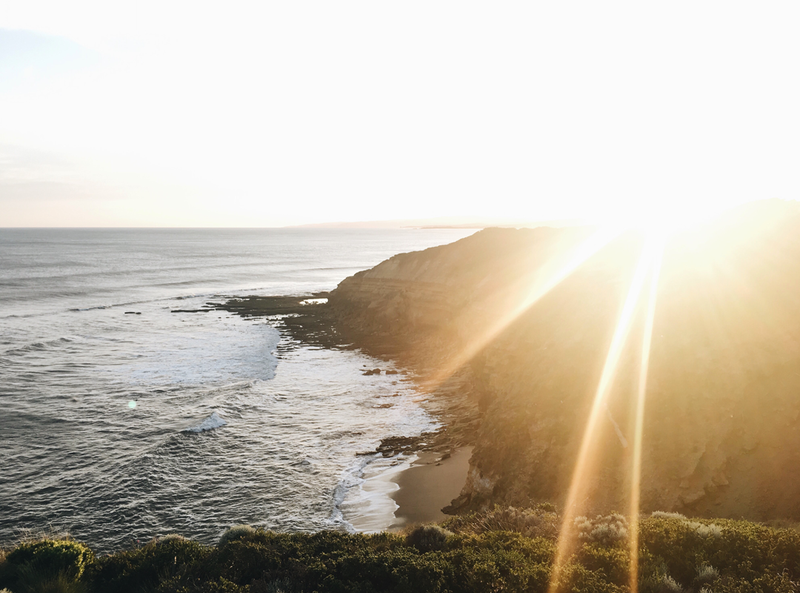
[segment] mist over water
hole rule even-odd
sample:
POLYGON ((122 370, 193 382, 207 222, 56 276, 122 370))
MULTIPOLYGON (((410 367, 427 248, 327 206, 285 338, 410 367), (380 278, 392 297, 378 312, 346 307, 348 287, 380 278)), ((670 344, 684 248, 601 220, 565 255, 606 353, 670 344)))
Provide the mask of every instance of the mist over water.
POLYGON ((358 480, 366 458, 356 454, 373 450, 383 436, 418 434, 437 425, 420 406, 413 384, 401 376, 362 376, 360 369, 380 364, 358 352, 330 351, 293 343, 266 319, 248 320, 225 313, 171 313, 172 309, 191 309, 230 296, 250 294, 305 294, 334 288, 343 278, 398 253, 451 242, 472 233, 467 230, 343 230, 1 229, 0 244, 0 545, 11 544, 22 529, 64 528, 99 550, 112 550, 173 531, 211 544, 226 527, 241 522, 283 530, 352 529, 338 506, 358 480))

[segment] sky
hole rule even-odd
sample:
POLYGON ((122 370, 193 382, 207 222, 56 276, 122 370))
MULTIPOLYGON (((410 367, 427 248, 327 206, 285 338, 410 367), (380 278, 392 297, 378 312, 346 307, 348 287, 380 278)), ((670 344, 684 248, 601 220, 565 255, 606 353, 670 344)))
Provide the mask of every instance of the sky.
POLYGON ((233 2, 26 2, 6 2, 0 14, 0 226, 194 226, 263 227, 343 221, 431 218, 453 216, 527 221, 600 217, 635 212, 698 213, 756 199, 800 197, 800 4, 793 2, 578 2, 363 1, 233 2))

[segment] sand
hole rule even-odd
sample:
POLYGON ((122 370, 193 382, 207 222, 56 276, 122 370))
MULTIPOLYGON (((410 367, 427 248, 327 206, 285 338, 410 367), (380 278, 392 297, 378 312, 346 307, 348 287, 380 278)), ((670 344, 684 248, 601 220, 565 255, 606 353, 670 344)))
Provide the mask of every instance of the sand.
POLYGON ((393 475, 390 479, 400 487, 389 495, 398 506, 395 512, 395 521, 389 529, 398 529, 411 524, 441 521, 449 516, 440 511, 459 495, 466 480, 472 447, 461 447, 453 452, 449 458, 442 459, 442 453, 428 452, 417 453, 417 458, 408 468, 393 475))

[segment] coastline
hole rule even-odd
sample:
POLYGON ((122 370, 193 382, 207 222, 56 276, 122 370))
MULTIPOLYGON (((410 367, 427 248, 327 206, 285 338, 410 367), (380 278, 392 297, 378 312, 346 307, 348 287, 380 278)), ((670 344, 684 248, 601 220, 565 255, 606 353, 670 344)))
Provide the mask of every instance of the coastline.
POLYGON ((422 396, 421 405, 443 425, 438 430, 409 437, 387 435, 373 453, 380 459, 365 464, 356 496, 342 501, 340 509, 349 524, 358 532, 398 531, 409 525, 442 521, 453 514, 445 514, 442 509, 457 511, 459 498, 466 483, 479 416, 477 402, 472 392, 469 373, 458 372, 442 382, 429 385, 426 380, 427 372, 412 353, 395 348, 389 336, 358 336, 355 340, 341 333, 342 327, 326 301, 330 293, 317 293, 310 296, 279 297, 257 296, 230 299, 223 303, 208 303, 209 307, 228 311, 246 317, 272 317, 278 328, 300 342, 328 349, 356 349, 376 358, 391 361, 402 368, 401 374, 414 382, 422 396), (311 298, 315 304, 307 304, 311 298))

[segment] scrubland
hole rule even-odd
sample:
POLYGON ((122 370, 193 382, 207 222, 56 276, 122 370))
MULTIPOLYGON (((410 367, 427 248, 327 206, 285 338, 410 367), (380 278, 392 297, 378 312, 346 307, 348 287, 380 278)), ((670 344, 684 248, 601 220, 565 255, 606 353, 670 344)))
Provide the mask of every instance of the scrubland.
MULTIPOLYGON (((402 533, 350 534, 341 532, 279 533, 237 526, 222 535, 217 545, 208 546, 174 535, 156 538, 141 547, 96 556, 86 545, 68 538, 27 540, 0 555, 0 586, 12 592, 117 593, 164 592, 198 593, 395 592, 577 591, 594 592, 622 592, 631 590, 631 526, 621 514, 576 518, 572 524, 573 550, 557 571, 553 566, 562 521, 551 504, 529 509, 501 508, 452 518, 442 524, 413 527, 402 533)), ((779 528, 751 522, 726 519, 691 519, 675 513, 654 513, 639 520, 637 591, 644 592, 793 592, 800 589, 800 532, 792 526, 779 528)))

